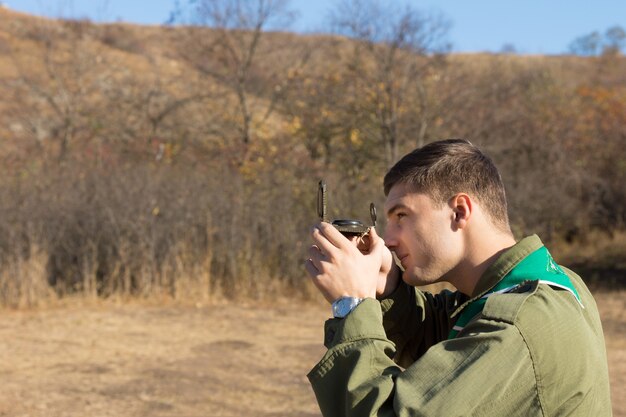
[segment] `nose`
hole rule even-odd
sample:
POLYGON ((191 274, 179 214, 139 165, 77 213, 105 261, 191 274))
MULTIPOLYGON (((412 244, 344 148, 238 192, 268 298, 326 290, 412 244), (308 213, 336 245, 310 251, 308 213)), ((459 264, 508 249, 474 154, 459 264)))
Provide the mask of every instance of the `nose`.
POLYGON ((383 237, 385 244, 390 250, 393 250, 397 245, 397 237, 396 233, 393 232, 392 227, 389 226, 385 229, 383 237))

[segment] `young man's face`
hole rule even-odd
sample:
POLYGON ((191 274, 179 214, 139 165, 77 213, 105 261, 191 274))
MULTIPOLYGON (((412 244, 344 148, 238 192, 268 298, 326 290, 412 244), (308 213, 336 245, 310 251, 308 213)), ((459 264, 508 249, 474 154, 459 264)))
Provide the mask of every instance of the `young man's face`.
POLYGON ((454 218, 455 214, 452 208, 447 204, 440 205, 436 203, 426 194, 411 192, 405 184, 399 183, 392 187, 388 195, 385 206, 388 221, 384 236, 385 244, 396 254, 404 269, 403 280, 411 285, 424 285, 448 279, 447 274, 461 262, 461 245, 459 233, 455 233, 453 229, 454 218))

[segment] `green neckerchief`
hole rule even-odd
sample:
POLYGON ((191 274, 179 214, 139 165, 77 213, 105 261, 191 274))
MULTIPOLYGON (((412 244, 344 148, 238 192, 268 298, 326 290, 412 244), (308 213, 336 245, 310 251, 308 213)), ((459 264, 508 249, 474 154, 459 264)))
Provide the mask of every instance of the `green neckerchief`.
POLYGON ((453 339, 471 321, 482 312, 488 297, 495 294, 508 292, 529 281, 536 281, 566 290, 572 293, 582 307, 580 298, 570 279, 560 267, 555 262, 545 246, 541 247, 528 255, 519 263, 490 290, 480 298, 468 304, 463 310, 453 328, 448 335, 448 339, 453 339))

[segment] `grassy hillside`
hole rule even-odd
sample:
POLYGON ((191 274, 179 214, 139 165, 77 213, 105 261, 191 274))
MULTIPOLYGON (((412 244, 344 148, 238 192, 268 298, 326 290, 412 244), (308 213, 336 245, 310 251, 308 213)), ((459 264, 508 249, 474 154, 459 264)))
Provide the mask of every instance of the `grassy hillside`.
MULTIPOLYGON (((626 217, 626 155, 626 58, 617 54, 594 57, 426 53, 337 36, 307 36, 285 33, 231 31, 185 26, 168 27, 42 19, 1 8, 0 13, 0 263, 0 304, 25 305, 65 294, 194 297, 263 297, 276 291, 307 293, 302 266, 308 244, 308 227, 316 218, 314 202, 318 178, 325 177, 331 190, 330 215, 366 218, 370 200, 382 205, 381 179, 389 165, 412 148, 440 138, 465 137, 484 148, 499 165, 507 187, 513 228, 517 236, 536 233, 557 248, 563 262, 599 270, 623 271, 625 250, 589 252, 590 247, 622 248, 626 217)), ((599 283, 608 282, 604 275, 594 278, 599 283)))

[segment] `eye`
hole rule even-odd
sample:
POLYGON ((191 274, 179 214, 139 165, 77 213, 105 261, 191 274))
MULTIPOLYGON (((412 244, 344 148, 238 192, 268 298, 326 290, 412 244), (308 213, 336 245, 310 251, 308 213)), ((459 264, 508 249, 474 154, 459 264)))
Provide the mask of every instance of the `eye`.
POLYGON ((406 213, 401 212, 397 212, 399 213, 396 213, 396 218, 399 220, 405 217, 406 217, 406 213))

